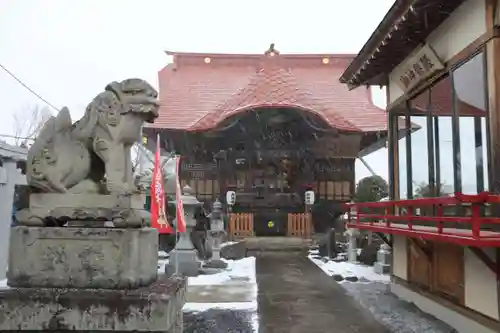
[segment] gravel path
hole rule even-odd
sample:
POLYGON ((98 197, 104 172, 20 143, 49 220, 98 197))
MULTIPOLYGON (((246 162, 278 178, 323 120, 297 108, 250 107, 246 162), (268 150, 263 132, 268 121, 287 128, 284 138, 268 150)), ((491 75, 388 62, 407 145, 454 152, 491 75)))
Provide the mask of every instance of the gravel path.
POLYGON ((389 292, 387 284, 372 282, 374 283, 343 283, 342 285, 348 292, 351 295, 373 314, 375 318, 386 326, 393 333, 457 333, 454 329, 430 315, 423 312, 413 304, 402 300, 389 292))
POLYGON ((183 333, 256 333, 252 327, 252 311, 238 310, 213 309, 201 312, 184 312, 184 328, 183 333))

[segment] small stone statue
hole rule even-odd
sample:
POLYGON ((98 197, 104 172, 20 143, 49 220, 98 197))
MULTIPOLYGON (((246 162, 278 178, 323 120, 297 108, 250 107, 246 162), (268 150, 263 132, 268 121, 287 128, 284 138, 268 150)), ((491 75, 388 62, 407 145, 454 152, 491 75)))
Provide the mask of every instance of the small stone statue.
POLYGON ((137 195, 138 189, 134 182, 131 157, 131 146, 139 140, 144 122, 152 123, 158 116, 159 104, 157 100, 157 91, 144 80, 134 78, 108 84, 103 92, 96 96, 86 109, 84 116, 73 124, 68 108, 63 108, 58 115, 49 119, 42 128, 39 135, 29 150, 27 160, 27 182, 32 189, 30 199, 30 208, 18 211, 17 218, 20 224, 30 226, 61 225, 69 221, 113 221, 116 226, 125 227, 149 225, 146 215, 138 213, 145 205, 137 195))

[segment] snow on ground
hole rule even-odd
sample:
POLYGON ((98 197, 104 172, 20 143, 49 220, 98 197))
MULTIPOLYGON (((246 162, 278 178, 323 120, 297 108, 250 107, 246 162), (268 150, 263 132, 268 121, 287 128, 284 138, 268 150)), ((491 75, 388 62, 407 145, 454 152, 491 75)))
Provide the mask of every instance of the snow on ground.
POLYGON ((2 279, 4 280, 0 280, 0 288, 7 288, 7 279, 2 279))
POLYGON ((230 241, 226 242, 221 243, 220 247, 223 248, 223 247, 235 244, 239 243, 238 242, 230 241))
MULTIPOLYGON (((347 262, 335 262, 335 261, 319 259, 316 253, 313 253, 308 256, 310 260, 323 270, 326 274, 330 276, 337 275, 341 275, 344 279, 350 277, 357 277, 360 281, 365 283, 370 282, 377 282, 390 283, 390 275, 384 273, 383 275, 375 273, 373 267, 360 264, 353 263, 347 262)), ((344 280, 338 283, 349 283, 348 281, 344 280)))
MULTIPOLYGON (((243 288, 251 290, 251 295, 243 302, 233 299, 231 301, 223 300, 228 295, 222 295, 219 301, 215 298, 213 302, 187 302, 182 310, 186 313, 190 313, 190 315, 198 313, 202 316, 206 313, 205 319, 215 313, 218 316, 231 316, 231 320, 242 321, 250 321, 251 330, 258 333, 257 296, 257 287, 255 265, 255 257, 248 257, 240 260, 223 260, 228 264, 227 268, 216 274, 202 275, 188 278, 188 294, 190 286, 192 290, 198 287, 216 288, 221 287, 227 292, 231 293, 231 289, 235 288, 235 295, 237 294, 237 290, 243 288)), ((248 332, 242 328, 241 332, 248 332)))
POLYGON ((256 286, 255 267, 255 257, 247 257, 240 260, 224 260, 228 265, 227 269, 224 270, 219 273, 208 275, 200 275, 196 277, 192 277, 188 278, 188 285, 219 285, 228 283, 232 281, 241 281, 250 283, 256 286))

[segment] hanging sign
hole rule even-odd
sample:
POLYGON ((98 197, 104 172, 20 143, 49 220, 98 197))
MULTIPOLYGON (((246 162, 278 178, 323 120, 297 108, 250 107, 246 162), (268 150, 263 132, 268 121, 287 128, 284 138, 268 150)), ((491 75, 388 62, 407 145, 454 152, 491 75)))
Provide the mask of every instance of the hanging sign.
POLYGON ((398 66, 394 71, 394 77, 397 81, 398 84, 404 92, 409 91, 421 82, 444 68, 444 64, 438 57, 432 48, 426 43, 421 49, 398 66))

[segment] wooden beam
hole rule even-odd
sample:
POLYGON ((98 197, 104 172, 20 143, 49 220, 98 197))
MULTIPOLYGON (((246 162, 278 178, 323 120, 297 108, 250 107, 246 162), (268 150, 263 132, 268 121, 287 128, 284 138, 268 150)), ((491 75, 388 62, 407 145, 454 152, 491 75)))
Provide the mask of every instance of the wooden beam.
POLYGON ((388 245, 392 248, 393 244, 392 240, 388 238, 385 234, 377 232, 376 234, 388 245))
POLYGON ((469 247, 469 248, 474 255, 482 262, 497 276, 497 281, 500 277, 497 268, 497 263, 486 254, 482 249, 475 247, 469 247))
POLYGON ((426 256, 429 261, 429 263, 432 259, 432 252, 429 247, 427 243, 425 241, 421 241, 417 238, 413 238, 409 237, 408 239, 410 243, 414 245, 418 250, 426 256))

